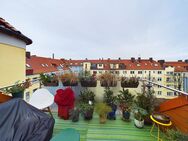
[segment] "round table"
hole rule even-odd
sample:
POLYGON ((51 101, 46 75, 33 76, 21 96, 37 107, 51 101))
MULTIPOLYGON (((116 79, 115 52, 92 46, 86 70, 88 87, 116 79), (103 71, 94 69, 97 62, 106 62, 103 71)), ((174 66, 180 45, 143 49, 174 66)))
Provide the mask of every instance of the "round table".
MULTIPOLYGON (((169 119, 169 122, 167 123, 160 121, 154 118, 153 115, 150 115, 150 117, 153 122, 152 128, 151 128, 150 132, 151 136, 155 137, 155 139, 156 137, 158 141, 162 141, 162 139, 160 137, 160 130, 159 126, 168 127, 172 125, 172 123, 169 119), (152 133, 154 126, 157 126, 158 130, 158 135, 156 136, 152 134, 152 133)), ((165 115, 160 115, 162 116, 163 116, 165 115)), ((159 115, 161 114, 157 114, 159 115)))

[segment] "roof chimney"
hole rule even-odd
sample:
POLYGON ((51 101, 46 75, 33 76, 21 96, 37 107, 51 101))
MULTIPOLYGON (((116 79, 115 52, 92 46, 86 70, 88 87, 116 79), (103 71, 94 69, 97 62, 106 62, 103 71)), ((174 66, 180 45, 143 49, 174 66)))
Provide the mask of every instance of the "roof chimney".
POLYGON ((186 58, 185 63, 188 63, 188 59, 187 60, 186 58))
POLYGON ((30 59, 31 55, 30 52, 26 52, 26 58, 29 59, 30 59))
POLYGON ((163 66, 165 62, 165 60, 158 60, 158 62, 159 62, 161 66, 163 66))
POLYGON ((132 63, 135 62, 135 58, 133 57, 131 57, 131 61, 132 63))
POLYGON ((152 56, 151 58, 150 56, 149 61, 152 62, 153 60, 152 56))
POLYGON ((86 57, 85 60, 88 60, 86 57))
POLYGON ((52 59, 54 59, 54 52, 52 55, 52 59))
POLYGON ((138 57, 138 62, 141 62, 141 57, 138 57))
POLYGON ((120 56, 118 59, 119 60, 121 60, 120 56))
POLYGON ((182 62, 182 60, 178 60, 178 62, 182 62))

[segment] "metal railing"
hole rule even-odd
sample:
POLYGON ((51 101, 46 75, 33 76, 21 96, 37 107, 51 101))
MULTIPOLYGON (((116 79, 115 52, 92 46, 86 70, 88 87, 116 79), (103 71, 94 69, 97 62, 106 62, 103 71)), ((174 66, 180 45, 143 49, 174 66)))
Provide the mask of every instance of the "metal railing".
POLYGON ((188 96, 188 93, 183 91, 179 90, 169 87, 166 86, 152 81, 147 79, 140 79, 140 81, 145 81, 151 84, 155 85, 160 86, 169 90, 183 94, 187 96, 188 96))

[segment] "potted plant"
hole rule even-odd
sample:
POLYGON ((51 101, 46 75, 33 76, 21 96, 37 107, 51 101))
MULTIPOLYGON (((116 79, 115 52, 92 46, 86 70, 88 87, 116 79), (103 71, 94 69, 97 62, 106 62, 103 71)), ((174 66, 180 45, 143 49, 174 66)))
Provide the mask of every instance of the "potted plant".
POLYGON ((89 120, 92 119, 93 115, 95 101, 94 97, 95 99, 95 94, 90 90, 88 89, 84 89, 86 90, 81 91, 79 97, 79 107, 81 112, 84 117, 85 120, 89 120))
POLYGON ((105 103, 99 103, 95 106, 95 110, 97 114, 98 114, 100 119, 100 123, 105 123, 107 119, 107 114, 112 111, 111 107, 109 106, 105 103))
POLYGON ((95 75, 89 75, 91 74, 87 71, 83 72, 85 73, 81 73, 80 78, 80 82, 82 87, 96 87, 97 85, 97 81, 95 75))
POLYGON ((135 96, 131 94, 128 89, 126 90, 122 89, 124 90, 118 92, 120 93, 117 97, 119 104, 120 109, 121 107, 122 113, 122 119, 125 121, 129 121, 130 117, 131 108, 133 103, 134 97, 135 96))
POLYGON ((72 73, 65 73, 61 76, 61 80, 64 86, 77 86, 78 84, 78 78, 77 77, 74 73, 70 72, 72 73))
POLYGON ((58 86, 59 85, 58 81, 59 83, 57 76, 54 74, 50 75, 41 73, 40 75, 40 79, 41 83, 45 86, 58 86))
POLYGON ((11 93, 13 98, 23 98, 24 90, 27 89, 30 85, 30 80, 29 79, 25 79, 27 80, 23 83, 19 83, 19 81, 16 82, 15 85, 12 86, 5 89, 4 91, 7 93, 11 93))
POLYGON ((110 88, 106 88, 104 91, 104 101, 103 99, 104 103, 105 103, 109 106, 111 107, 112 111, 107 114, 107 119, 113 120, 111 119, 115 120, 116 118, 116 113, 115 115, 117 108, 117 98, 118 97, 114 96, 112 89, 111 91, 110 88))
POLYGON ((85 120, 91 120, 93 117, 94 105, 91 103, 80 103, 79 106, 80 111, 83 116, 85 120))
POLYGON ((152 122, 149 116, 152 114, 157 106, 158 101, 156 97, 154 95, 154 91, 152 90, 146 89, 146 85, 144 83, 143 86, 142 93, 137 93, 137 94, 136 98, 135 103, 137 106, 142 108, 146 110, 147 111, 147 115, 145 117, 145 124, 150 125, 152 125, 152 122))
POLYGON ((100 75, 99 78, 101 85, 101 87, 116 87, 117 85, 117 83, 116 76, 110 73, 104 73, 100 75))
POLYGON ((134 123, 137 128, 143 128, 144 126, 144 119, 147 114, 147 111, 144 109, 140 107, 137 107, 137 105, 134 109, 134 123))
POLYGON ((128 77, 122 77, 121 80, 121 87, 124 88, 137 88, 139 84, 138 78, 134 77, 126 78, 128 77))

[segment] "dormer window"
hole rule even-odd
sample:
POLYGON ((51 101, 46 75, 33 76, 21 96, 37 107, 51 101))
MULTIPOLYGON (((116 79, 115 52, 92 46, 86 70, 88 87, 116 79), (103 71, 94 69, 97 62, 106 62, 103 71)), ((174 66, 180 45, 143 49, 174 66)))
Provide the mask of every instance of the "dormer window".
POLYGON ((159 64, 155 64, 153 65, 157 67, 158 65, 159 64))
POLYGON ((40 65, 43 67, 45 67, 45 65, 43 64, 40 65))
POLYGON ((138 64, 137 64, 138 67, 142 65, 138 64))
POLYGON ((30 68, 31 66, 28 64, 26 64, 26 67, 30 68))
POLYGON ((48 66, 48 64, 44 64, 46 65, 47 68, 48 66))

